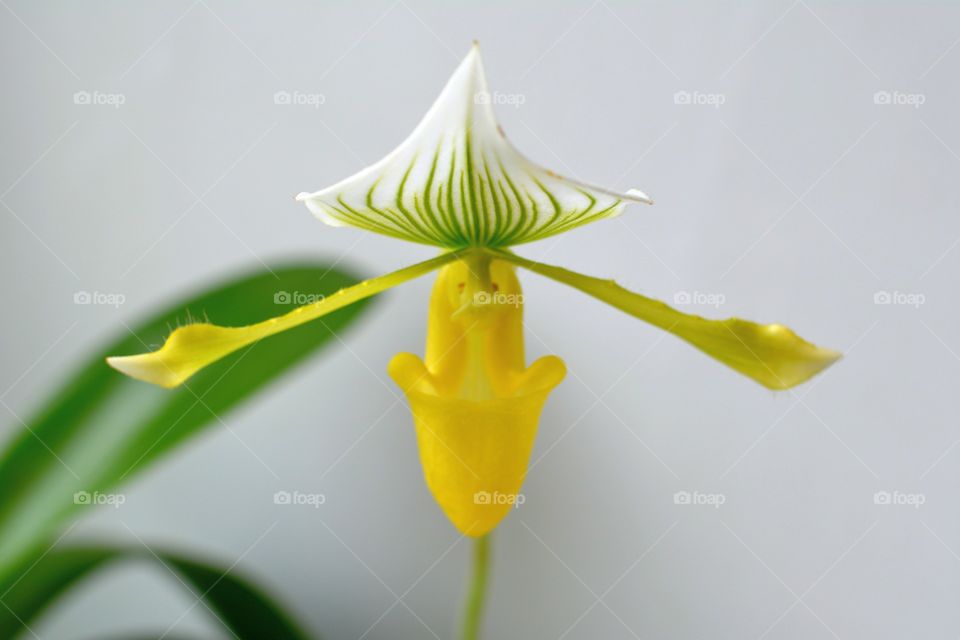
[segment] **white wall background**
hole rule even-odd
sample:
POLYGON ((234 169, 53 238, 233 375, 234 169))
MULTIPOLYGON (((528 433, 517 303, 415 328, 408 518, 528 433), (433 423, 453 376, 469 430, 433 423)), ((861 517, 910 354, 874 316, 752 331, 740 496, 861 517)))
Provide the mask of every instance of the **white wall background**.
MULTIPOLYGON (((841 364, 793 393, 773 395, 668 336, 552 282, 526 275, 530 358, 552 352, 564 357, 572 373, 547 406, 522 507, 498 528, 489 638, 956 638, 960 633, 960 561, 957 298, 960 152, 960 6, 947 2, 629 2, 614 0, 546 3, 336 2, 3 2, 0 11, 4 98, 0 104, 0 258, 2 262, 0 387, 11 410, 26 415, 91 345, 170 297, 251 265, 288 256, 324 256, 374 276, 431 255, 426 248, 322 225, 290 196, 329 184, 382 157, 412 129, 474 38, 481 41, 492 89, 524 96, 524 105, 497 109, 514 143, 547 166, 609 186, 643 188, 658 204, 524 249, 523 254, 600 275, 670 301, 677 291, 723 294, 724 306, 699 313, 784 322, 812 340, 847 352, 841 364), (78 289, 124 293, 121 309, 73 305, 78 289), (722 493, 721 509, 673 504, 677 490, 722 493), (278 89, 324 95, 320 108, 274 105, 278 89), (73 104, 80 90, 123 94, 121 108, 73 104), (921 508, 873 504, 877 490, 923 495, 921 508), (873 304, 878 290, 923 295, 921 306, 873 304), (675 104, 678 90, 723 96, 720 107, 675 104), (919 102, 920 106, 874 103, 878 90, 919 102)), ((429 280, 390 293, 348 338, 227 419, 236 436, 215 428, 129 485, 123 508, 92 513, 71 537, 100 536, 177 545, 216 556, 270 586, 319 636, 356 639, 450 637, 456 623, 469 550, 433 503, 421 480, 410 417, 393 397, 384 365, 397 350, 421 350, 429 280), (270 499, 278 488, 323 492, 328 500, 321 510, 278 508, 270 499)), ((117 569, 70 596, 34 631, 42 640, 94 638, 146 627, 162 632, 192 604, 170 577, 143 569, 117 569)), ((202 607, 194 607, 171 633, 219 637, 202 607)), ((4 438, 17 423, 6 415, 4 438)))

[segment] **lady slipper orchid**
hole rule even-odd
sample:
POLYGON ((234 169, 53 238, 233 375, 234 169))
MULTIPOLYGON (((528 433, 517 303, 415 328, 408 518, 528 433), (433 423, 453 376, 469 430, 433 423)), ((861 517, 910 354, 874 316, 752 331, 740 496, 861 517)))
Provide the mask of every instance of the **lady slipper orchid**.
POLYGON ((629 202, 653 204, 644 193, 634 190, 620 193, 563 177, 530 161, 511 145, 494 118, 479 51, 475 44, 415 131, 383 160, 326 189, 297 196, 317 217, 333 226, 349 226, 444 249, 438 257, 359 284, 275 318, 245 327, 223 327, 201 322, 176 329, 157 352, 108 358, 109 364, 129 376, 166 387, 178 386, 200 369, 234 351, 440 268, 430 301, 425 358, 401 352, 389 363, 389 372, 410 402, 426 483, 446 515, 463 534, 479 538, 495 527, 517 500, 535 438, 540 413, 549 393, 565 376, 564 362, 551 355, 526 366, 523 344, 523 299, 515 268, 520 267, 568 285, 677 336, 717 360, 770 389, 780 390, 800 384, 835 362, 841 354, 809 343, 781 324, 763 325, 736 318, 713 320, 679 312, 664 303, 623 289, 613 282, 520 258, 510 247, 568 231, 588 223, 619 215, 629 202))

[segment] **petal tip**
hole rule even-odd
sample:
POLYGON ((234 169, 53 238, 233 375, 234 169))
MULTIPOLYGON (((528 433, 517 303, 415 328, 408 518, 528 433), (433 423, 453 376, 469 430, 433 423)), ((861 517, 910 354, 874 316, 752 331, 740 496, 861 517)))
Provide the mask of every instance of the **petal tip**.
POLYGON ((144 359, 153 354, 142 354, 131 356, 112 356, 105 359, 108 365, 122 374, 140 381, 150 383, 168 389, 178 386, 183 380, 169 369, 156 367, 152 362, 144 359))
POLYGON ((820 371, 822 371, 830 367, 839 361, 843 359, 844 355, 842 352, 826 348, 822 348, 823 356, 823 365, 820 371))
POLYGON ((388 374, 401 389, 406 393, 417 389, 421 383, 430 381, 430 374, 422 360, 414 354, 402 352, 395 355, 390 361, 387 368, 388 374))
POLYGON ((788 366, 785 362, 782 369, 775 367, 769 370, 769 365, 765 364, 768 368, 769 376, 750 375, 755 380, 773 391, 784 391, 800 385, 822 373, 844 357, 841 352, 827 348, 819 347, 814 347, 814 351, 806 357, 792 363, 788 366))
POLYGON ((639 202, 644 204, 653 205, 654 203, 653 199, 649 197, 646 193, 638 189, 630 189, 626 191, 625 195, 629 198, 634 201, 639 202))

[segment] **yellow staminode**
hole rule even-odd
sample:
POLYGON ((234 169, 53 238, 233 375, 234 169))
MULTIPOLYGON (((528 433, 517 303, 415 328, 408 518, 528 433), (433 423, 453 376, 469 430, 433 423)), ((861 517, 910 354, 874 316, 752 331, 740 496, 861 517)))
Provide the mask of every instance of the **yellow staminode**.
POLYGON ((550 391, 562 381, 566 371, 563 362, 555 356, 542 357, 527 368, 524 356, 522 293, 512 265, 482 257, 445 266, 438 277, 430 300, 425 361, 410 353, 397 354, 389 364, 389 373, 408 397, 413 414, 421 460, 427 485, 449 519, 466 535, 481 536, 492 530, 511 508, 523 501, 520 491, 536 435, 539 416, 550 391))

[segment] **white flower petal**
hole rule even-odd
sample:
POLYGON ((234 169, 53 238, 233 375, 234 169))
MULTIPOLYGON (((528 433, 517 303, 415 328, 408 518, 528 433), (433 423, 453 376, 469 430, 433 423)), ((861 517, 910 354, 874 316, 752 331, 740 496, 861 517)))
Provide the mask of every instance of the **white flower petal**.
POLYGON ((651 199, 637 189, 620 193, 567 178, 534 164, 511 145, 496 122, 478 48, 475 44, 419 125, 401 145, 377 163, 324 190, 297 195, 320 220, 335 226, 352 226, 411 241, 446 247, 488 246, 502 247, 538 240, 593 221, 618 215, 629 201, 653 204, 651 199))

